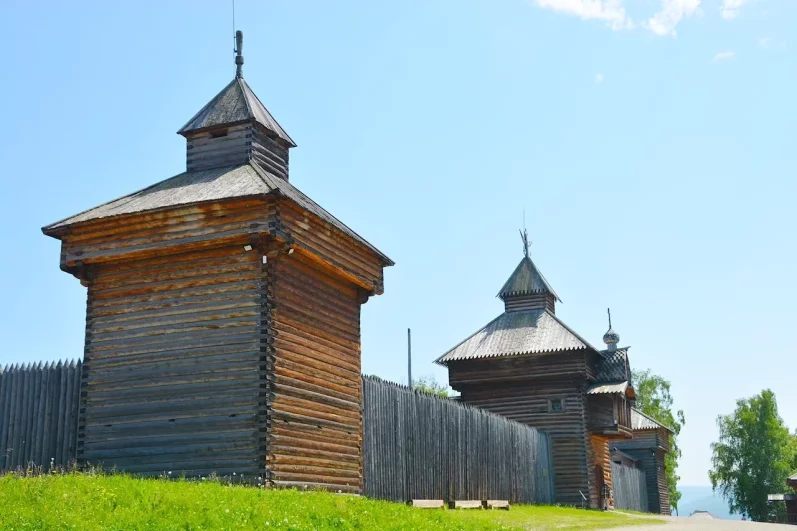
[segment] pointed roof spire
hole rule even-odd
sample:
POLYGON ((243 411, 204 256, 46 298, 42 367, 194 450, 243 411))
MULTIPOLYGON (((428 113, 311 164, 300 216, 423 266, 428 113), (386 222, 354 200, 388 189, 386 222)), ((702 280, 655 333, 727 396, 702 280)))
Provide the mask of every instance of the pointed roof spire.
POLYGON ((561 300, 542 274, 539 271, 529 256, 529 250, 530 244, 525 229, 520 231, 524 246, 524 257, 513 272, 499 292, 498 297, 502 299, 511 296, 536 294, 537 293, 549 293, 553 296, 555 300, 561 302, 561 300))
POLYGON ((275 135, 290 147, 296 147, 295 143, 274 118, 244 80, 242 74, 242 67, 244 63, 242 52, 242 32, 237 30, 235 54, 236 76, 230 83, 184 125, 177 133, 184 136, 204 130, 216 129, 228 125, 235 125, 248 122, 253 122, 258 124, 275 135))

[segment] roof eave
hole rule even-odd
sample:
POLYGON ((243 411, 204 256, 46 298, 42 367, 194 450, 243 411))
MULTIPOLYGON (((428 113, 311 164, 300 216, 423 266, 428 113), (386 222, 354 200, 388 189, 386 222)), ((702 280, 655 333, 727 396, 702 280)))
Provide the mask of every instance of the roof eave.
POLYGON ((198 128, 188 129, 183 128, 176 133, 187 138, 188 136, 212 131, 249 123, 255 123, 255 119, 245 119, 232 122, 216 124, 198 128))
POLYGON ((263 199, 278 195, 279 190, 273 190, 266 193, 244 195, 218 199, 212 199, 171 205, 135 212, 129 212, 88 219, 72 223, 63 223, 66 221, 83 213, 79 213, 44 227, 41 230, 45 235, 60 239, 60 237, 74 229, 101 223, 111 220, 115 221, 119 219, 145 214, 157 213, 190 206, 246 199, 263 199))
POLYGON ((535 350, 505 353, 493 355, 472 356, 467 358, 456 358, 448 360, 443 360, 448 354, 448 352, 433 362, 439 365, 444 366, 451 362, 498 359, 505 358, 524 356, 551 354, 553 355, 568 352, 577 352, 583 350, 589 351, 591 349, 586 346, 582 347, 551 350, 535 350))

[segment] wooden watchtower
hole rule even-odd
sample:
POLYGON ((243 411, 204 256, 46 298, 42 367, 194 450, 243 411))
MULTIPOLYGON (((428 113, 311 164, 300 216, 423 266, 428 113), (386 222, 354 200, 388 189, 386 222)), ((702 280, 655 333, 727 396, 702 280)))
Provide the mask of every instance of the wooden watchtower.
POLYGON ((242 76, 242 35, 237 33, 236 77, 179 131, 187 143, 187 172, 43 228, 43 233, 62 241, 61 268, 78 278, 88 289, 85 347, 78 432, 78 460, 142 474, 230 475, 260 477, 274 485, 313 485, 353 492, 361 490, 361 442, 360 307, 370 296, 383 293, 383 268, 393 264, 391 260, 296 188, 289 180, 289 150, 296 145, 252 91, 242 76))
POLYGON ((436 362, 448 367, 450 386, 460 392, 462 401, 499 414, 548 432, 552 440, 553 471, 557 502, 578 505, 584 503, 598 508, 602 503, 602 493, 611 490, 610 440, 631 437, 631 405, 635 397, 631 381, 626 348, 615 348, 620 337, 610 329, 604 337, 608 350, 598 350, 556 316, 556 303, 559 297, 529 257, 528 244, 524 231, 524 256, 498 294, 504 303, 505 312, 440 357, 436 362))

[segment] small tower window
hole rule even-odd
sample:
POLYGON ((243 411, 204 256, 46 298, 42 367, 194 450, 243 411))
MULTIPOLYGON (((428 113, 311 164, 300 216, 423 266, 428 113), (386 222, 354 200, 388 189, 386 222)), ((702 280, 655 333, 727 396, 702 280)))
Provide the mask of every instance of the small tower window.
POLYGON ((210 134, 211 138, 219 138, 227 136, 229 130, 225 128, 220 130, 212 131, 210 134))
POLYGON ((561 398, 553 398, 549 400, 549 412, 559 412, 564 411, 564 400, 561 398))

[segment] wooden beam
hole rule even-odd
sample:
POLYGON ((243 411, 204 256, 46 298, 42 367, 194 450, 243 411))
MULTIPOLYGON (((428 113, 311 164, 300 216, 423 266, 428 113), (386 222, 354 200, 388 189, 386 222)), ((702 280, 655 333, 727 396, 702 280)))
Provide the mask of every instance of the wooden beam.
POLYGON ((442 500, 415 499, 410 501, 410 506, 418 508, 423 508, 440 509, 444 508, 444 501, 442 500))
POLYGON ((481 500, 455 500, 449 502, 449 509, 480 509, 484 506, 481 500))
POLYGON ((510 509, 510 505, 508 500, 484 500, 484 509, 497 509, 508 510, 510 509))

